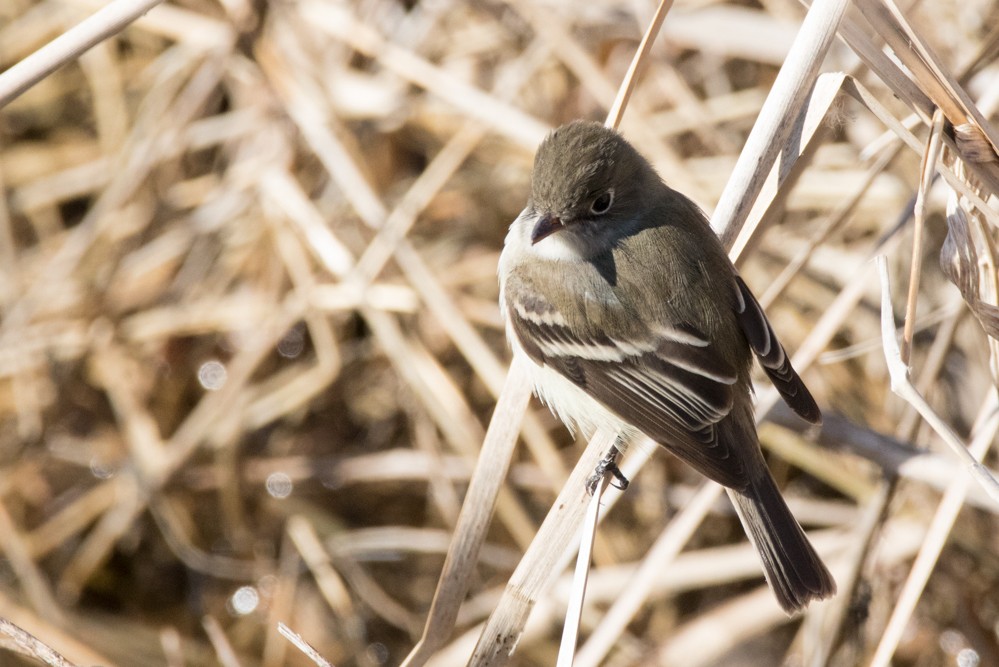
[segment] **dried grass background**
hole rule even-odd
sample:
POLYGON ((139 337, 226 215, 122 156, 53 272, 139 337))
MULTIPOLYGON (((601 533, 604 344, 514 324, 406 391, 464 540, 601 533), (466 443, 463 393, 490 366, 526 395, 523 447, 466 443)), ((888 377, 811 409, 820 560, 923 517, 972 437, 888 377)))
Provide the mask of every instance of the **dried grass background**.
MULTIPOLYGON (((60 69, 0 111, 0 614, 80 665, 312 665, 277 632, 284 621, 335 665, 399 665, 420 635, 472 466, 505 375, 508 354, 496 305, 496 262, 507 227, 526 201, 532 153, 547 129, 576 117, 603 119, 654 7, 649 2, 274 1, 167 3, 60 69)), ((805 432, 778 414, 760 433, 792 508, 834 568, 846 606, 838 625, 784 618, 763 585, 758 564, 728 504, 718 501, 682 553, 648 582, 650 598, 602 664, 868 664, 873 655, 946 488, 964 475, 959 464, 909 406, 891 394, 879 330, 880 290, 871 255, 889 251, 897 313, 903 313, 912 259, 921 267, 911 359, 913 378, 938 414, 966 441, 994 407, 997 349, 936 260, 948 230, 944 179, 929 188, 922 242, 913 258, 913 205, 930 128, 845 43, 836 43, 822 70, 850 72, 917 140, 905 146, 866 105, 842 95, 777 218, 739 261, 789 350, 798 349, 821 319, 836 311, 830 339, 804 376, 827 416, 823 432, 805 432), (816 658, 815 643, 832 646, 831 655, 816 658)), ((673 185, 712 210, 806 10, 791 0, 729 3, 690 0, 672 10, 621 125, 673 185)), ((999 522, 994 504, 972 485, 894 654, 894 665, 999 665, 999 522)), ((475 637, 581 450, 542 407, 534 403, 455 635, 475 637)), ((629 583, 629 574, 701 481, 670 457, 657 452, 608 514, 598 538, 583 635, 629 583)), ((938 0, 904 7, 904 14, 989 119, 999 103, 998 5, 990 0, 938 0)), ((9 0, 0 6, 0 68, 8 68, 100 7, 93 0, 9 0)), ((972 307, 995 302, 995 198, 987 209, 969 207, 976 272, 961 285, 972 307)), ((565 585, 559 584, 540 606, 511 663, 554 665, 565 585)), ((456 644, 435 664, 463 664, 469 653, 456 644)), ((0 648, 1 664, 39 664, 0 648)), ((961 157, 945 148, 944 164, 963 175, 961 157)), ((877 33, 858 13, 853 19, 877 45, 877 33)))

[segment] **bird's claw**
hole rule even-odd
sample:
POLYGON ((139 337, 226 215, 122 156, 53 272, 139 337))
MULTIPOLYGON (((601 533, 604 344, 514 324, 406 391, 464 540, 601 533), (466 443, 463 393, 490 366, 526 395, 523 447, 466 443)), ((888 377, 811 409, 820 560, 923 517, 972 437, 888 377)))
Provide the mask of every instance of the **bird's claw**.
POLYGON ((623 491, 627 489, 630 483, 618 467, 617 462, 619 455, 617 448, 612 447, 596 466, 593 473, 587 481, 586 488, 590 495, 593 495, 599 483, 609 474, 615 479, 611 484, 616 488, 623 491))

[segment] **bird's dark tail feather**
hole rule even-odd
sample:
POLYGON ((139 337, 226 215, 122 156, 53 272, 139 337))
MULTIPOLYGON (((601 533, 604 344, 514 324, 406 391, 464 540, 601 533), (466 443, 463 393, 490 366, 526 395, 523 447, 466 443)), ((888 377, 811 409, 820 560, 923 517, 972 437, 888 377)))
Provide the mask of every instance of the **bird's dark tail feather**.
POLYGON ((811 600, 826 598, 836 594, 836 585, 832 577, 787 506, 769 471, 756 471, 750 485, 743 491, 728 489, 744 528, 761 557, 766 579, 782 608, 790 614, 803 610, 811 600))

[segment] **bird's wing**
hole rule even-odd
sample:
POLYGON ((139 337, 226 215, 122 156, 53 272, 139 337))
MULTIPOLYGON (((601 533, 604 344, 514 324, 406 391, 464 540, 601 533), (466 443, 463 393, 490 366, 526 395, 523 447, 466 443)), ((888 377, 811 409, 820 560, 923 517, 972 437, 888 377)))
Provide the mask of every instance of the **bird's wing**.
POLYGON ((740 487, 745 483, 746 473, 742 459, 732 448, 733 444, 719 438, 718 423, 732 411, 738 374, 702 333, 688 326, 669 327, 659 326, 645 335, 617 338, 605 333, 583 332, 571 326, 566 317, 541 294, 520 282, 513 290, 509 284, 506 291, 507 316, 522 347, 535 362, 555 369, 624 420, 664 446, 707 477, 729 487, 740 487))
POLYGON ((754 296, 741 278, 736 274, 736 313, 740 326, 762 367, 785 401, 803 419, 816 424, 821 422, 821 413, 814 399, 792 366, 790 360, 775 334, 764 312, 754 296))

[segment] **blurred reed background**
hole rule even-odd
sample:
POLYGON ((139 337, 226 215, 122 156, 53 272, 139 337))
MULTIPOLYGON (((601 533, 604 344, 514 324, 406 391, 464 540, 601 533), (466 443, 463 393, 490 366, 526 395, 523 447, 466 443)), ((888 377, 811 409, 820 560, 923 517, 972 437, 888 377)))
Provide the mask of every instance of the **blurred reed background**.
MULTIPOLYGON (((186 0, 166 3, 0 108, 0 614, 80 665, 312 665, 276 631, 284 621, 335 665, 398 665, 419 637, 473 464, 510 358, 496 307, 496 262, 507 226, 526 202, 533 151, 548 128, 578 117, 603 120, 655 6, 647 1, 540 2, 186 0)), ((995 506, 972 484, 952 525, 931 525, 945 490, 964 478, 956 459, 889 385, 879 329, 881 292, 871 256, 888 252, 900 320, 913 261, 921 266, 911 358, 914 379, 937 413, 966 441, 994 407, 997 349, 964 301, 994 304, 996 209, 968 208, 980 272, 963 298, 936 260, 947 232, 944 180, 929 188, 922 242, 913 256, 913 208, 929 123, 890 81, 838 41, 822 70, 848 72, 871 99, 841 94, 825 117, 801 175, 782 188, 775 224, 757 236, 739 263, 789 350, 797 350, 819 323, 828 334, 804 376, 828 418, 824 432, 803 432, 776 416, 760 433, 792 508, 836 570, 846 608, 824 631, 784 617, 763 587, 758 563, 727 503, 720 502, 682 553, 649 584, 649 599, 602 664, 760 665, 869 663, 928 531, 946 541, 894 652, 894 665, 999 665, 999 523, 995 506), (815 659, 806 642, 818 631, 830 654, 815 659)), ((666 22, 620 128, 650 157, 670 184, 712 210, 806 10, 791 0, 733 2, 679 1, 666 22)), ((581 449, 542 406, 532 403, 519 449, 457 631, 472 635, 488 614, 581 449)), ((692 471, 661 452, 652 457, 601 526, 583 633, 628 583, 628 574, 700 482, 692 471)), ((907 2, 903 14, 988 119, 999 104, 999 7, 991 0, 907 2)), ((102 6, 97 0, 7 0, 0 5, 0 70, 10 67, 102 6)), ((522 639, 512 665, 554 665, 564 585, 557 586, 522 639)), ((877 53, 881 39, 864 14, 848 15, 877 53)), ((942 163, 963 176, 962 156, 946 147, 942 163)), ((10 650, 0 652, 1 664, 39 664, 10 650)), ((938 93, 915 76, 909 87, 938 103, 938 93)), ((973 172, 969 179, 983 199, 996 192, 973 172)))

